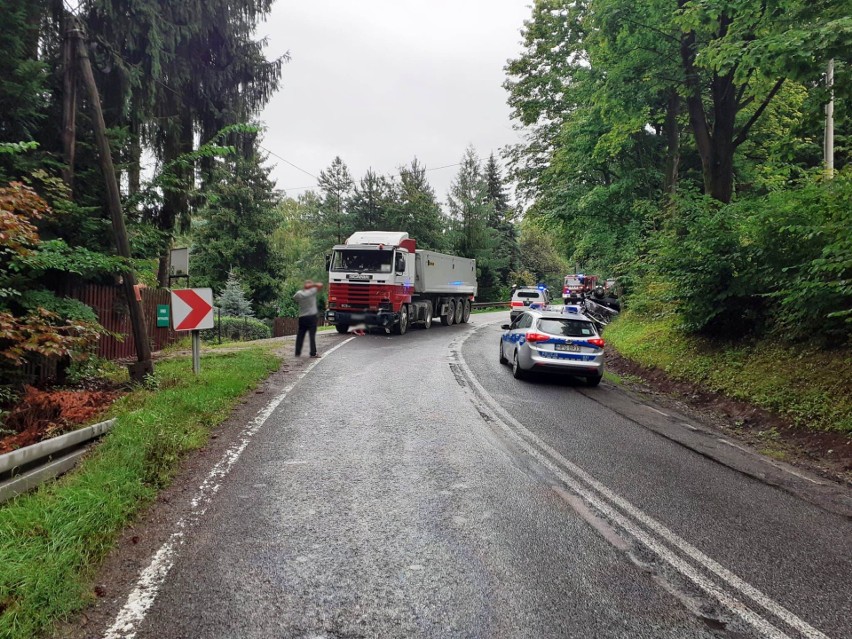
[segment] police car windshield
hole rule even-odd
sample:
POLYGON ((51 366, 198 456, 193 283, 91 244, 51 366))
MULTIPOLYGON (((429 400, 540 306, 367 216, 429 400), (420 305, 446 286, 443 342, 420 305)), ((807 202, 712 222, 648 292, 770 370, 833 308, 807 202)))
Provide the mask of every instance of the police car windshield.
POLYGON ((541 292, 537 291, 516 291, 515 296, 519 298, 537 298, 541 297, 541 292))
POLYGON ((547 334, 568 337, 594 337, 596 334, 593 324, 589 321, 570 319, 548 318, 543 318, 539 320, 538 329, 547 334))
POLYGON ((392 268, 393 251, 373 250, 360 250, 349 249, 335 251, 331 266, 331 271, 348 271, 367 272, 390 273, 392 268))

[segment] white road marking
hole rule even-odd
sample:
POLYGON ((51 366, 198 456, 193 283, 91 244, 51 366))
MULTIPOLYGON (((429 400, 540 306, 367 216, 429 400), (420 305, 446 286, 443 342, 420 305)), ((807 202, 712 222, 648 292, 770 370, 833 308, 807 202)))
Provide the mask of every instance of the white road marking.
MULTIPOLYGON (((231 470, 253 437, 301 379, 324 359, 315 359, 295 379, 267 404, 243 430, 236 441, 226 451, 204 480, 190 503, 190 513, 176 522, 176 529, 155 554, 147 567, 142 571, 134 589, 130 594, 111 627, 106 632, 103 639, 132 639, 156 598, 176 558, 179 546, 184 542, 186 533, 197 524, 221 486, 221 481, 231 470)), ((353 336, 325 352, 326 357, 353 339, 353 336)))
POLYGON ((461 346, 475 331, 463 336, 451 346, 457 352, 457 361, 471 385, 494 413, 493 419, 507 434, 511 436, 530 454, 559 476, 564 482, 602 514, 614 522, 739 617, 760 632, 763 636, 775 639, 787 639, 788 635, 782 632, 700 574, 691 566, 658 542, 610 505, 616 506, 678 549, 693 561, 722 579, 726 584, 757 603, 809 639, 829 639, 827 636, 709 557, 654 519, 612 491, 588 473, 568 460, 526 428, 500 405, 477 380, 461 354, 461 346))
POLYGON ((666 417, 671 417, 668 414, 655 408, 650 406, 644 405, 645 408, 666 417))

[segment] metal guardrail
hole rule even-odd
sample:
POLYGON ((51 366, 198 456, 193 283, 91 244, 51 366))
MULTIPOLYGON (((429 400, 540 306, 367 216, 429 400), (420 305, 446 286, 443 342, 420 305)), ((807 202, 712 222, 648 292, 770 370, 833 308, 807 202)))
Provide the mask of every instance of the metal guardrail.
POLYGON ((471 304, 471 308, 476 310, 480 309, 493 308, 510 308, 510 302, 476 302, 471 304))
POLYGON ((0 456, 0 503, 22 494, 47 480, 58 476, 70 470, 88 450, 86 444, 110 430, 115 422, 115 418, 107 421, 96 424, 7 453, 0 456))

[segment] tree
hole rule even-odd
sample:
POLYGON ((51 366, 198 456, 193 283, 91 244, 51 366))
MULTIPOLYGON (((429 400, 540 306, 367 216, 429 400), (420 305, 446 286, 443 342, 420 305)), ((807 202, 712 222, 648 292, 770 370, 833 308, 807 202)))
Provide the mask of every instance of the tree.
POLYGON ((680 27, 680 54, 686 85, 685 93, 691 128, 702 166, 705 193, 722 202, 730 202, 734 189, 734 156, 766 109, 788 79, 819 76, 829 58, 843 50, 848 58, 848 43, 852 30, 847 8, 829 0, 780 0, 773 4, 734 0, 706 3, 678 0, 678 12, 670 12, 670 20, 680 27))
POLYGON ((227 280, 221 293, 217 299, 216 304, 221 311, 223 315, 237 317, 253 317, 254 313, 250 300, 246 297, 245 292, 239 279, 232 268, 229 272, 227 280))
POLYGON ((352 228, 358 230, 386 230, 394 217, 393 186, 388 179, 376 173, 371 168, 367 172, 355 188, 347 203, 349 219, 352 228))
POLYGON ((505 282, 509 279, 509 274, 518 267, 520 257, 516 227, 512 220, 513 215, 506 192, 500 169, 493 153, 489 157, 485 170, 485 177, 487 189, 486 200, 492 207, 489 223, 490 228, 494 231, 497 239, 496 254, 496 261, 501 264, 498 269, 500 281, 505 282))
POLYGON ((194 227, 192 253, 194 274, 198 283, 218 288, 224 285, 232 268, 238 272, 260 315, 272 313, 279 294, 283 264, 273 242, 273 236, 279 222, 277 210, 278 200, 269 177, 269 169, 262 165, 263 159, 258 153, 247 158, 239 154, 215 162, 213 171, 217 179, 214 187, 210 187, 207 202, 201 209, 194 227))
POLYGON ((468 147, 463 157, 457 175, 450 188, 448 203, 452 220, 455 227, 453 234, 455 252, 462 256, 476 259, 477 263, 480 297, 490 299, 498 297, 500 285, 504 283, 500 278, 501 272, 506 271, 507 264, 497 251, 500 240, 495 230, 489 227, 489 222, 494 214, 494 207, 488 200, 488 185, 482 172, 480 160, 473 147, 468 147))
POLYGON ((396 206, 392 225, 394 229, 407 232, 416 239, 420 247, 439 251, 444 249, 446 241, 445 232, 447 221, 435 196, 434 190, 427 180, 425 168, 415 157, 410 164, 399 168, 399 181, 395 184, 396 196, 395 194, 396 206))
POLYGON ((318 185, 323 195, 323 202, 321 210, 323 215, 323 224, 334 235, 337 244, 341 244, 349 229, 348 215, 345 206, 354 185, 353 180, 347 166, 340 157, 336 156, 329 167, 321 172, 318 181, 318 185))

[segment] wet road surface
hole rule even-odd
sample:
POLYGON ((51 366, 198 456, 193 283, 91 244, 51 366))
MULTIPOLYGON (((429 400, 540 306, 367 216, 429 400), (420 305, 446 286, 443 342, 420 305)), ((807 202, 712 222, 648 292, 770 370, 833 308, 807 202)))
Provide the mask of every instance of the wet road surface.
POLYGON ((496 361, 500 314, 472 316, 472 325, 413 330, 406 336, 369 335, 351 340, 323 359, 272 410, 215 491, 198 522, 185 535, 168 570, 133 623, 109 636, 178 637, 799 637, 852 637, 852 533, 849 522, 680 447, 606 407, 619 391, 605 385, 592 390, 571 382, 518 381, 496 361))

